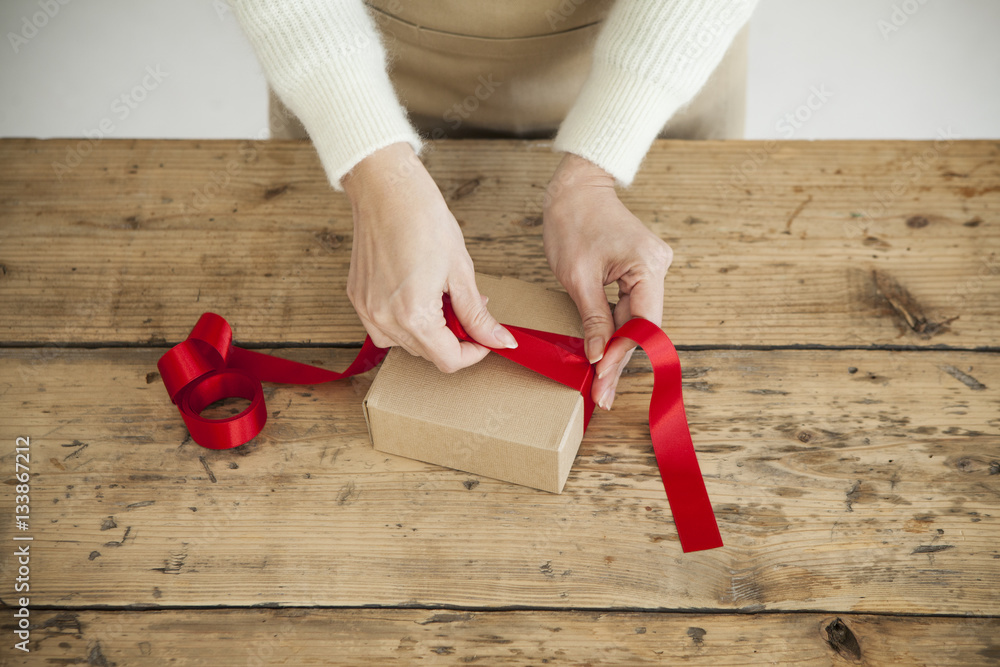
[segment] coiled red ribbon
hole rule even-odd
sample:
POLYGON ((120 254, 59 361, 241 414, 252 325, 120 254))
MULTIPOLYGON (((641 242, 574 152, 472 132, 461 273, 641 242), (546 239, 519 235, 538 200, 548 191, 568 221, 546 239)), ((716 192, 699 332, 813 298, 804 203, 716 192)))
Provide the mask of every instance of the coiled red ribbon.
MULTIPOLYGON (((193 440, 208 449, 228 449, 248 442, 262 430, 267 417, 261 381, 311 385, 342 379, 375 368, 388 351, 378 347, 367 337, 357 357, 346 370, 340 373, 239 348, 232 344, 232 330, 224 318, 213 313, 203 313, 187 339, 164 354, 156 364, 172 401, 176 404, 193 440), (226 397, 241 397, 250 400, 250 406, 237 415, 216 421, 199 416, 207 406, 226 397)), ((629 338, 645 350, 654 370, 654 383, 649 410, 649 424, 655 455, 684 553, 724 546, 697 460, 683 406, 680 362, 673 344, 659 327, 645 319, 635 318, 622 325, 611 338, 629 338)), ((585 401, 584 422, 585 429, 595 407, 590 395, 595 370, 585 356, 583 339, 508 325, 519 347, 492 351, 581 393, 585 401)), ((444 295, 444 311, 447 325, 460 340, 472 341, 453 312, 448 296, 444 295)))

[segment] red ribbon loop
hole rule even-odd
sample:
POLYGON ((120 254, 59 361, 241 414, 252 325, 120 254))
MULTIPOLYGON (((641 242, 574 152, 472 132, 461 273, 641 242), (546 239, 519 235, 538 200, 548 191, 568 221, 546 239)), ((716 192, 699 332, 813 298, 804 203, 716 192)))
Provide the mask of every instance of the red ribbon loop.
MULTIPOLYGON (((357 357, 346 370, 340 373, 239 348, 232 344, 232 330, 224 318, 213 313, 203 313, 187 339, 164 354, 156 364, 172 401, 176 404, 194 442, 209 449, 229 449, 248 442, 262 430, 267 417, 261 381, 295 384, 316 384, 342 379, 375 368, 388 351, 377 347, 367 336, 357 357), (251 404, 239 414, 220 420, 202 418, 199 413, 211 404, 226 397, 243 397, 251 404)), ((659 469, 684 553, 723 546, 693 445, 683 405, 680 362, 675 348, 664 332, 650 321, 635 317, 617 330, 611 340, 624 336, 645 349, 654 369, 654 385, 649 408, 650 433, 659 469)), ((585 430, 595 407, 590 395, 595 370, 586 357, 583 339, 508 325, 519 347, 492 351, 581 393, 584 400, 584 426, 585 430)), ((453 312, 448 295, 444 295, 443 308, 447 326, 461 340, 472 341, 453 312)))
POLYGON ((724 546, 696 455, 683 403, 682 390, 682 374, 679 357, 673 344, 662 330, 650 321, 640 318, 634 318, 620 326, 611 339, 622 337, 635 341, 646 353, 654 370, 654 383, 649 408, 649 425, 656 459, 683 551, 687 552, 711 549, 724 546))
POLYGON ((188 338, 162 356, 157 366, 171 399, 177 406, 193 440, 202 446, 212 449, 228 449, 244 444, 259 434, 266 422, 267 415, 261 381, 293 384, 316 384, 345 378, 375 368, 388 351, 378 347, 367 337, 357 357, 345 371, 340 373, 232 346, 232 331, 227 321, 215 313, 203 313, 188 338), (247 398, 251 403, 243 412, 225 419, 206 419, 199 414, 210 404, 227 397, 247 398))

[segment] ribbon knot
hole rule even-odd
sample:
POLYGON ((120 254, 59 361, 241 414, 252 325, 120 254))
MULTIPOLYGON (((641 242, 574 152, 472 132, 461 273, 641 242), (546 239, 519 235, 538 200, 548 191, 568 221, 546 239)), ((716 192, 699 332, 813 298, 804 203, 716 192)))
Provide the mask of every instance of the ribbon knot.
POLYGON ((232 343, 232 333, 231 328, 225 319, 213 313, 204 313, 199 319, 186 340, 169 350, 158 362, 159 371, 172 401, 177 404, 180 391, 194 380, 215 370, 220 370, 226 367, 232 343))
MULTIPOLYGON (((388 351, 377 347, 368 336, 354 361, 341 373, 275 357, 234 346, 231 327, 225 319, 214 313, 203 313, 187 338, 164 354, 156 364, 172 402, 176 404, 194 442, 209 449, 227 449, 246 443, 261 432, 267 417, 262 381, 292 384, 316 384, 342 379, 375 368, 388 351), (199 414, 209 405, 228 396, 248 399, 251 405, 239 414, 223 419, 206 419, 199 414)), ((649 410, 649 425, 656 459, 684 552, 716 548, 723 545, 694 449, 683 405, 680 362, 674 346, 658 325, 636 317, 622 325, 607 343, 624 336, 644 348, 653 366, 654 383, 649 410)), ((590 395, 595 369, 586 358, 584 339, 508 325, 519 347, 492 351, 581 393, 584 400, 584 426, 585 430, 595 407, 590 395)), ((459 339, 473 341, 456 317, 447 294, 442 298, 446 325, 459 339)))

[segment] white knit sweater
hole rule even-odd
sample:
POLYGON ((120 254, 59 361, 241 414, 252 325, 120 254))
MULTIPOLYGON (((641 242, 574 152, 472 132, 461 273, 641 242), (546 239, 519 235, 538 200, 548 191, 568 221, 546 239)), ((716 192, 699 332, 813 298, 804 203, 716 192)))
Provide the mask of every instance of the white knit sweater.
MULTIPOLYGON (((560 128, 554 144, 555 150, 575 153, 604 168, 622 185, 630 184, 650 145, 669 118, 695 95, 718 64, 735 35, 749 17, 757 0, 616 0, 595 45, 592 68, 580 94, 560 128)), ((333 187, 341 190, 340 179, 365 157, 395 142, 409 142, 418 153, 423 145, 396 96, 386 70, 386 56, 376 28, 362 0, 236 0, 236 12, 274 90, 303 123, 315 145, 333 187)))

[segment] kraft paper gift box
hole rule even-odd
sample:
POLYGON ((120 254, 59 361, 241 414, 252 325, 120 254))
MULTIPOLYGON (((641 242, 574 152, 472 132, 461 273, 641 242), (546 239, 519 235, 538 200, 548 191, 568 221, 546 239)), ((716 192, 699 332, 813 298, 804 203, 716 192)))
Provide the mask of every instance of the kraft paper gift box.
MULTIPOLYGON (((430 362, 395 347, 389 351, 363 403, 366 421, 375 450, 381 451, 550 492, 561 493, 584 433, 584 402, 581 393, 493 353, 475 365, 452 374, 442 373, 430 362)), ((488 308, 501 323, 578 337, 584 336, 577 307, 567 294, 511 278, 477 274, 477 286, 489 299, 488 308)))

